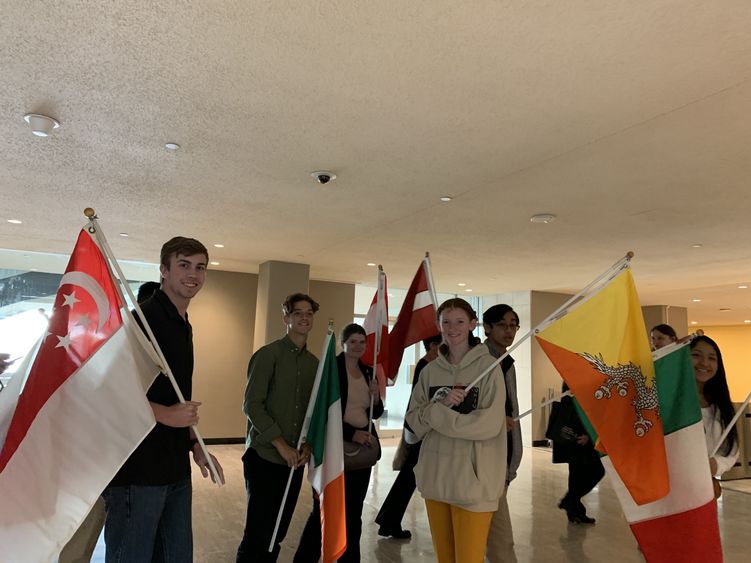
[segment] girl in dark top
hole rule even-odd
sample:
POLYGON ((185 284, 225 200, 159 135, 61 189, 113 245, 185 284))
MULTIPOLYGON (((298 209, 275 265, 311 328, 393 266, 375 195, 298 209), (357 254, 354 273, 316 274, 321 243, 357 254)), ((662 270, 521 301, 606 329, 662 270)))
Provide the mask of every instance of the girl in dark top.
MULTIPOLYGON (((558 505, 559 508, 565 510, 569 521, 573 523, 594 524, 596 520, 586 515, 586 508, 581 501, 582 497, 591 491, 604 476, 604 468, 597 453, 594 449, 592 442, 585 430, 574 405, 574 399, 570 396, 566 396, 561 399, 558 415, 561 419, 566 421, 567 433, 570 438, 565 440, 562 436, 555 437, 553 441, 553 463, 568 463, 569 467, 568 486, 568 491, 558 505)), ((568 386, 564 383, 563 388, 564 392, 568 390, 568 386)))
MULTIPOLYGON (((373 396, 373 419, 379 418, 384 410, 372 368, 359 361, 366 349, 366 334, 363 327, 355 323, 345 326, 342 332, 341 341, 343 351, 337 358, 343 425, 343 439, 347 442, 353 442, 363 447, 379 447, 375 424, 370 428, 369 410, 371 398, 373 396)), ((372 466, 362 469, 344 470, 347 549, 337 561, 347 563, 360 562, 360 540, 362 525, 361 517, 365 498, 368 489, 372 466)), ((305 563, 318 561, 321 553, 321 520, 319 503, 314 493, 314 502, 313 509, 304 529, 294 559, 294 563, 305 563)))

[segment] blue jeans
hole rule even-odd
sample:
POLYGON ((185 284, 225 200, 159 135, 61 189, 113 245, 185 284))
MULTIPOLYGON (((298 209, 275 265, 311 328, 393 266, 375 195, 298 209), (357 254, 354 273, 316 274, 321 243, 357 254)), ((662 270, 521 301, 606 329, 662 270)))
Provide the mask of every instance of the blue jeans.
POLYGON ((188 478, 173 484, 161 486, 118 486, 108 487, 103 494, 106 506, 105 533, 106 554, 105 563, 191 563, 193 559, 191 512, 192 496, 191 480, 188 478))

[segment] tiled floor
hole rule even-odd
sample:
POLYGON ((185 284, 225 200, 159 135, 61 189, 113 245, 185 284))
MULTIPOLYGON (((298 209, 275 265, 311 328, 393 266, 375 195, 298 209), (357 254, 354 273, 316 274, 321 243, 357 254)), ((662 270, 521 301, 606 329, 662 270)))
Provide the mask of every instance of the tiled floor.
MULTIPOLYGON (((556 503, 565 491, 567 467, 550 463, 550 452, 544 449, 525 448, 523 462, 518 477, 509 488, 509 503, 514 529, 518 562, 597 562, 626 563, 644 561, 622 515, 614 494, 606 478, 585 500, 590 514, 598 520, 596 526, 569 525, 563 512, 556 508, 556 503)), ((245 497, 240 457, 244 447, 239 446, 214 446, 210 449, 221 460, 228 482, 221 490, 194 474, 194 521, 195 559, 196 563, 221 563, 233 561, 244 523, 245 497)), ((411 540, 399 541, 380 538, 373 520, 396 475, 390 467, 395 447, 384 444, 384 456, 374 472, 363 513, 364 528, 361 543, 364 563, 408 562, 413 563, 434 561, 433 550, 423 502, 417 493, 413 499, 402 525, 414 534, 411 540)), ((751 518, 751 495, 726 488, 719 503, 720 521, 726 562, 749 561, 747 540, 751 518)), ((290 562, 309 511, 311 504, 309 487, 304 484, 290 530, 283 546, 280 562, 290 562)), ((103 546, 100 541, 94 561, 103 562, 103 546)))

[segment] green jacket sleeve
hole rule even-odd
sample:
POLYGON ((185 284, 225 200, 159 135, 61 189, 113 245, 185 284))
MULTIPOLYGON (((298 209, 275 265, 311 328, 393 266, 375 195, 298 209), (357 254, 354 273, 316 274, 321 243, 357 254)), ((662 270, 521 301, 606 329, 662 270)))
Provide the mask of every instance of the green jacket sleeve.
POLYGON ((253 439, 259 444, 265 444, 282 435, 282 430, 276 422, 269 414, 266 407, 266 403, 270 385, 274 374, 276 361, 272 350, 267 347, 263 347, 254 354, 249 363, 248 370, 248 381, 246 387, 243 406, 243 410, 257 434, 253 439))

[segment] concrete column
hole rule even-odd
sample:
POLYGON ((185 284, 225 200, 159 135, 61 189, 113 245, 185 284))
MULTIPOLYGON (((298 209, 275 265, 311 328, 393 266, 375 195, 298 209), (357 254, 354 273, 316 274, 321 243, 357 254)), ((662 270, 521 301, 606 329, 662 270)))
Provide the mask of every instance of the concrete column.
POLYGON ((287 296, 295 292, 308 293, 309 289, 309 265, 276 261, 267 261, 260 265, 259 270, 254 337, 254 350, 284 336, 286 332, 282 319, 283 313, 282 304, 287 296))
POLYGON ((668 324, 674 328, 679 338, 687 335, 689 331, 688 322, 687 308, 683 307, 666 305, 655 305, 651 306, 643 306, 642 309, 647 332, 654 326, 661 324, 668 324))

